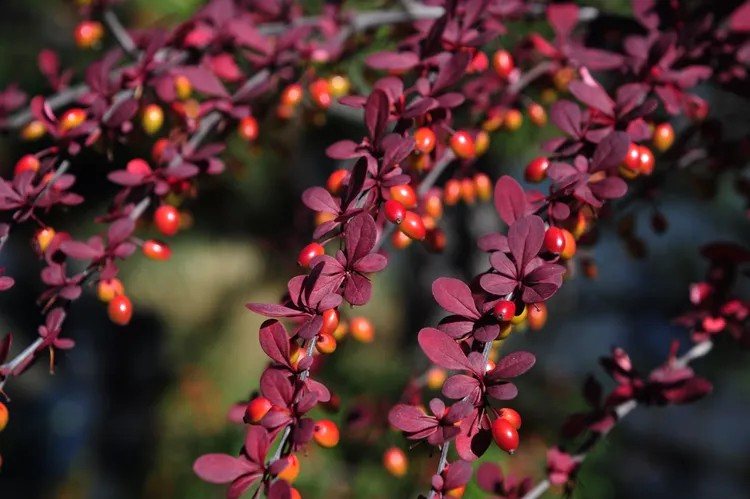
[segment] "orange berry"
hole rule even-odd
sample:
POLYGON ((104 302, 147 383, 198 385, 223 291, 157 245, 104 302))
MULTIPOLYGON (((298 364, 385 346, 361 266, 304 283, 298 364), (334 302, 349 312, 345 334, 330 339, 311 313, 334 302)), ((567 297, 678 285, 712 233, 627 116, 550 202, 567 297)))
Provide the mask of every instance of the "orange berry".
POLYGON ((182 75, 175 76, 174 83, 177 97, 182 100, 189 98, 192 92, 192 85, 189 79, 182 75))
POLYGON ((79 108, 73 108, 65 111, 60 119, 59 127, 63 132, 68 131, 81 125, 86 119, 86 113, 83 109, 79 108))
POLYGON ((399 230, 395 230, 392 234, 390 239, 392 246, 396 249, 404 249, 410 245, 413 240, 408 236, 399 230))
POLYGON ((523 115, 520 110, 514 108, 508 110, 505 115, 504 120, 504 127, 507 131, 511 132, 515 132, 522 126, 523 122, 523 115))
POLYGON ((325 333, 320 333, 316 338, 316 342, 315 347, 319 354, 331 354, 336 350, 337 346, 337 342, 333 335, 325 333))
POLYGON ((355 340, 365 343, 371 343, 374 339, 374 328, 371 322, 366 317, 358 316, 351 319, 349 325, 349 329, 352 336, 355 340))
POLYGON ((259 132, 259 126, 257 120, 252 116, 246 116, 239 121, 237 131, 238 129, 238 134, 244 141, 248 142, 252 142, 256 140, 258 136, 259 132))
POLYGON ((390 447, 385 452, 383 456, 383 465, 390 474, 396 477, 402 477, 407 473, 408 467, 408 460, 404 451, 397 447, 390 447))
POLYGON ((461 197, 461 188, 460 181, 456 179, 449 179, 446 183, 444 189, 444 201, 446 205, 451 206, 457 204, 461 197))
POLYGON ((112 301, 116 296, 125 295, 124 287, 121 281, 117 278, 113 278, 108 280, 103 279, 98 282, 97 289, 97 295, 98 299, 105 303, 112 301))
POLYGON ((159 131, 163 125, 164 121, 164 110, 157 104, 153 103, 148 105, 143 109, 141 119, 141 125, 146 134, 153 135, 159 131))
POLYGON ((541 329, 545 325, 547 318, 548 313, 547 308, 545 303, 540 303, 536 304, 530 304, 526 306, 530 309, 528 311, 527 322, 530 329, 535 331, 541 329))
POLYGON ((565 229, 561 229, 563 234, 564 242, 563 248, 560 253, 560 257, 565 260, 572 258, 576 252, 577 246, 576 240, 571 232, 565 229))
POLYGON ((302 499, 301 493, 295 488, 292 487, 290 490, 290 499, 302 499))
POLYGON ((339 75, 332 75, 328 81, 331 94, 335 97, 341 97, 349 94, 350 87, 350 83, 349 79, 345 76, 339 75))
POLYGON ((459 487, 457 487, 446 492, 446 498, 461 499, 465 493, 466 487, 464 484, 463 486, 459 487))
POLYGON ((527 108, 528 115, 530 120, 534 125, 538 127, 544 127, 547 123, 547 115, 546 111, 543 106, 536 103, 531 103, 527 108))
POLYGON ((431 217, 436 220, 440 219, 443 214, 443 203, 439 195, 433 192, 433 193, 427 195, 424 199, 424 208, 425 214, 431 217))
POLYGON ((427 154, 431 153, 434 149, 436 144, 436 136, 432 129, 427 127, 422 127, 417 129, 414 136, 416 150, 422 153, 427 154))
POLYGON ((474 184, 477 196, 481 201, 488 201, 492 198, 493 192, 493 188, 492 183, 488 175, 481 173, 477 173, 474 177, 474 184))
POLYGON ((94 47, 98 45, 104 33, 104 29, 101 23, 96 21, 83 21, 78 24, 74 30, 74 39, 76 44, 79 48, 86 49, 94 47))
POLYGON ((476 200, 476 191, 474 181, 470 178, 463 178, 460 182, 461 193, 461 197, 464 202, 469 205, 474 204, 476 200))
POLYGON ((23 128, 20 134, 23 139, 27 141, 32 141, 36 140, 40 138, 46 134, 46 129, 44 125, 41 121, 36 120, 32 120, 23 128))
POLYGON ((326 188, 332 195, 337 196, 342 193, 343 185, 344 180, 348 177, 349 171, 345 169, 340 169, 331 173, 327 179, 326 188))
POLYGON ((396 185, 391 187, 389 192, 392 199, 399 202, 407 209, 414 209, 417 205, 417 196, 413 188, 407 184, 400 185, 396 185))
POLYGON ((329 420, 318 420, 315 425, 313 435, 314 440, 322 447, 327 448, 335 447, 339 443, 340 437, 339 429, 333 421, 329 420))
POLYGON ((281 102, 283 106, 287 106, 293 108, 300 104, 303 98, 303 90, 300 84, 289 84, 282 92, 281 97, 281 102))
POLYGON ((493 55, 492 61, 494 70, 501 78, 506 79, 509 77, 515 66, 512 55, 507 50, 498 50, 493 55))
POLYGON ((9 417, 9 412, 7 407, 4 403, 0 402, 0 432, 4 430, 6 427, 8 423, 9 417))
POLYGON ((26 171, 32 171, 37 172, 40 166, 40 162, 36 156, 31 154, 28 154, 21 157, 16 163, 14 169, 14 174, 17 176, 26 171))
POLYGON ((446 379, 447 375, 445 370, 441 368, 437 367, 431 367, 427 372, 425 376, 425 383, 428 388, 432 390, 439 390, 443 385, 446 379))
POLYGON ((458 131, 451 136, 450 141, 450 146, 456 157, 463 159, 469 159, 475 157, 475 143, 471 136, 466 131, 458 131))
POLYGON ((36 247, 40 253, 44 253, 51 243, 54 238, 56 234, 55 230, 49 226, 44 228, 40 229, 36 232, 35 239, 36 247))
POLYGON ((288 463, 287 467, 282 470, 277 476, 278 478, 286 481, 291 484, 296 480, 299 474, 300 470, 300 466, 298 458, 295 454, 291 454, 285 458, 288 463))

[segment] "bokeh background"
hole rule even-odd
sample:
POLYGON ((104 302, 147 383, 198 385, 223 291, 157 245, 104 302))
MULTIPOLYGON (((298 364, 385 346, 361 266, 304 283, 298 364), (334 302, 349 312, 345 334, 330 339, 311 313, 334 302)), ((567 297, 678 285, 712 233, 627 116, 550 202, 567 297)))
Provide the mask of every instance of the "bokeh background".
MULTIPOLYGON (((134 319, 127 328, 113 327, 91 290, 73 307, 64 332, 78 343, 74 350, 57 353, 54 376, 43 358, 25 375, 8 383, 10 423, 0 437, 0 498, 219 498, 225 491, 197 480, 191 470, 193 459, 206 452, 238 452, 244 429, 227 421, 228 408, 248 398, 266 361, 257 343, 257 329, 263 319, 244 309, 247 301, 277 301, 295 270, 296 253, 311 234, 312 216, 301 207, 300 194, 307 186, 322 184, 337 165, 322 154, 326 146, 342 137, 359 138, 362 130, 346 119, 334 117, 314 127, 305 122, 321 118, 309 116, 283 124, 271 120, 263 126, 257 147, 229 139, 228 173, 202 183, 199 196, 184 205, 193 215, 193 227, 172 239, 173 259, 165 264, 135 257, 125 263, 121 277, 136 308, 134 319)), ((537 367, 519 380, 520 396, 510 404, 524 416, 521 451, 512 459, 493 451, 484 458, 501 463, 505 471, 542 478, 546 447, 554 443, 566 415, 586 408, 579 389, 589 372, 605 380, 596 360, 617 344, 628 349, 636 365, 648 370, 665 359, 672 338, 688 341, 686 332, 669 321, 688 307, 687 285, 701 278, 705 268, 697 253, 701 244, 717 239, 748 243, 748 220, 728 178, 711 185, 699 176, 683 172, 670 175, 658 207, 670 220, 666 234, 656 236, 649 223, 655 207, 644 202, 627 203, 621 212, 633 216, 647 253, 636 260, 617 237, 616 218, 602 221, 599 242, 590 253, 600 266, 596 281, 577 275, 549 302, 550 319, 543 331, 515 334, 507 343, 508 350, 527 349, 538 356, 537 367)), ((416 331, 442 317, 430 294, 430 281, 442 274, 467 279, 486 265, 486 257, 474 248, 476 237, 501 227, 492 206, 451 208, 443 224, 449 239, 444 254, 430 254, 418 245, 392 256, 388 270, 374 279, 375 298, 360 313, 372 318, 377 340, 368 346, 346 339, 318 375, 342 398, 340 412, 327 415, 341 424, 344 438, 337 449, 322 451, 312 444, 303 459, 298 486, 306 498, 378 498, 411 497, 424 490, 438 458, 421 446, 410 451, 410 473, 403 479, 390 478, 380 464, 383 451, 392 444, 408 450, 408 443, 381 424, 389 406, 397 400, 408 378, 429 367, 416 346, 416 331)), ((720 341, 713 355, 696 363, 697 370, 716 383, 712 396, 691 406, 636 410, 586 459, 575 498, 744 498, 750 489, 750 428, 746 423, 750 397, 749 357, 729 341, 720 341)), ((76 51, 71 37, 77 18, 71 5, 57 0, 3 0, 0 21, 0 86, 18 80, 31 94, 48 92, 35 64, 41 48, 55 48, 65 64, 81 70, 94 56, 76 51)), ((43 265, 30 255, 31 232, 14 236, 0 259, 18 285, 0 296, 0 332, 13 331, 15 349, 33 340, 40 316, 33 302, 41 290, 38 275, 43 265)), ((115 190, 103 178, 113 166, 94 150, 76 163, 80 191, 90 202, 52 216, 53 226, 83 238, 100 230, 92 221, 115 190)), ((518 177, 542 140, 556 132, 525 125, 515 134, 498 134, 480 167, 494 177, 506 172, 518 177)), ((168 26, 188 17, 199 0, 135 0, 117 8, 129 26, 168 26)), ((748 103, 708 86, 699 90, 712 103, 712 112, 729 120, 733 136, 747 135, 748 103)), ((6 176, 27 146, 10 137, 0 140, 0 171, 6 176)), ((148 143, 119 150, 113 165, 120 168, 130 158, 147 154, 148 143)), ((356 87, 364 54, 338 71, 350 74, 356 87)), ((597 3, 614 12, 627 8, 626 1, 597 3)), ((466 498, 485 497, 471 485, 466 498)))

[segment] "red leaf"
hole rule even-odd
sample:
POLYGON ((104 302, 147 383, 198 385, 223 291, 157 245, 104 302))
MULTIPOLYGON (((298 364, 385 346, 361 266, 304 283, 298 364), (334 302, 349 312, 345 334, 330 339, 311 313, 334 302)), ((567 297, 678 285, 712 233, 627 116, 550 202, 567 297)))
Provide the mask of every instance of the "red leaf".
POLYGON ((451 313, 470 318, 478 319, 481 315, 477 309, 469 287, 464 283, 458 279, 442 277, 435 280, 432 285, 432 292, 435 299, 442 308, 451 313))
POLYGON ((528 206, 524 190, 516 180, 509 176, 502 176, 495 185, 494 194, 494 201, 496 210, 503 221, 510 226, 517 220, 526 215, 528 206))
POLYGON ((241 476, 255 470, 254 466, 245 460, 224 454, 215 453, 203 455, 196 460, 193 466, 194 472, 203 480, 210 483, 219 484, 223 484, 231 482, 241 476))
POLYGON ((365 122, 371 139, 373 143, 377 143, 380 139, 385 129, 389 115, 390 102, 386 94, 383 90, 375 89, 369 96, 365 105, 365 122))
POLYGON ((461 370, 470 368, 469 361, 459 345, 445 333, 433 328, 423 328, 418 335, 418 342, 427 357, 436 364, 447 369, 461 370))
POLYGON ((493 380, 514 378, 523 374, 533 367, 536 360, 534 355, 528 352, 522 351, 518 351, 510 354, 500 359, 497 363, 494 369, 487 373, 486 377, 493 380))
POLYGON ((277 320, 267 320, 261 326, 259 333, 259 338, 262 350, 273 360, 282 365, 289 365, 290 350, 289 337, 283 325, 277 320))
POLYGON ((541 218, 535 215, 529 215, 517 221, 511 225, 508 234, 508 241, 510 250, 515 260, 517 268, 522 272, 533 258, 536 257, 542 247, 545 231, 544 223, 541 218))
POLYGON ((581 134, 581 112, 579 106, 568 100, 561 100, 552 105, 550 109, 550 119, 555 125, 568 135, 574 137, 579 137, 581 134))

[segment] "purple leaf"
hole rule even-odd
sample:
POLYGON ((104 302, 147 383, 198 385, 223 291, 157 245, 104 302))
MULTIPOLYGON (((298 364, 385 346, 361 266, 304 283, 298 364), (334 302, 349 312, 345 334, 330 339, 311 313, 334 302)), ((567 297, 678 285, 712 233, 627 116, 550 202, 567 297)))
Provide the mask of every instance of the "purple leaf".
POLYGON ((509 247, 516 263, 517 268, 521 271, 526 268, 527 264, 537 255, 542 246, 545 232, 544 223, 541 218, 535 215, 529 215, 513 223, 508 232, 508 239, 509 247))
POLYGON ((313 211, 322 212, 326 212, 338 214, 340 210, 340 207, 338 203, 327 190, 321 187, 312 187, 305 190, 302 195, 302 200, 305 205, 313 211))
POLYGON ((523 189, 517 181, 511 177, 506 175, 500 178, 495 186, 494 193, 494 201, 496 210, 503 221, 510 226, 517 220, 526 215, 528 206, 525 194, 523 189))
POLYGON ((734 31, 745 32, 750 31, 750 2, 745 2, 730 15, 729 24, 730 29, 734 31))
POLYGON ((224 454, 207 454, 198 458, 193 465, 194 472, 204 481, 215 484, 223 484, 228 483, 243 475, 257 470, 252 464, 244 460, 224 454))
POLYGON ((573 3, 566 3, 562 4, 552 4, 547 7, 547 19, 560 40, 567 39, 575 26, 578 22, 578 6, 573 3))
POLYGON ((573 137, 579 137, 581 134, 581 112, 579 106, 568 100, 561 100, 552 105, 550 112, 550 118, 552 122, 566 134, 573 137))
POLYGON ((64 241, 60 246, 61 251, 72 258, 82 260, 93 260, 102 256, 102 252, 99 250, 92 247, 85 243, 77 241, 64 241))
POLYGON ((421 431, 431 427, 435 425, 434 419, 426 415, 423 410, 415 406, 403 404, 397 404, 389 411, 388 418, 389 423, 400 430, 411 433, 421 431))
POLYGON ((276 320, 267 320, 261 326, 259 333, 259 338, 262 349, 270 358, 279 364, 284 365, 289 365, 290 351, 289 337, 284 327, 276 320))
POLYGON ((442 308, 451 313, 470 318, 478 319, 481 315, 477 309, 469 287, 464 283, 457 279, 441 277, 435 280, 432 285, 432 292, 435 299, 442 308))
POLYGON ((603 140, 600 141, 595 150, 592 159, 592 165, 591 172, 613 168, 622 163, 627 153, 630 143, 630 139, 626 132, 616 131, 606 136, 603 140))
POLYGON ((377 52, 379 53, 372 54, 366 58, 366 64, 374 69, 385 70, 408 70, 415 66, 419 63, 419 58, 416 53, 408 52, 399 53, 395 52, 377 52))
POLYGON ((493 370, 489 371, 486 376, 493 380, 514 378, 528 371, 535 363, 536 359, 534 355, 528 352, 522 351, 518 351, 510 354, 500 359, 493 370))
POLYGON ((355 216, 347 222, 344 235, 346 255, 348 262, 355 262, 368 254, 373 248, 377 239, 377 227, 371 215, 363 212, 355 216))
POLYGON ((302 312, 282 305, 274 304, 248 303, 246 307, 254 312, 267 317, 298 317, 304 315, 302 312))
POLYGON ((365 123, 373 143, 377 143, 380 139, 385 129, 389 115, 390 102, 386 94, 383 90, 375 89, 369 96, 365 105, 365 123))
POLYGON ((572 95, 587 105, 602 112, 608 116, 614 116, 614 108, 615 104, 606 92, 601 86, 587 84, 580 80, 576 80, 570 83, 569 88, 572 95))
POLYGON ((427 357, 434 363, 447 369, 460 370, 469 368, 469 361, 459 345, 445 333, 436 329, 427 327, 421 330, 418 335, 418 342, 427 357))

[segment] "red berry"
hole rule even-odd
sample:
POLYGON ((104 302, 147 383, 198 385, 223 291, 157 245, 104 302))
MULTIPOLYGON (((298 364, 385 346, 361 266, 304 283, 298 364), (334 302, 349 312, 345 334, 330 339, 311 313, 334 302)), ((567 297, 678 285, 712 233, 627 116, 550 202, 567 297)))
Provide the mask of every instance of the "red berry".
POLYGON ((291 488, 290 489, 290 499, 302 499, 301 493, 295 488, 293 487, 291 488))
POLYGON ((415 131, 414 139, 416 144, 415 148, 419 151, 425 154, 429 154, 434 150, 436 143, 436 137, 434 132, 430 128, 426 127, 422 127, 415 131))
POLYGON ((323 323, 320 330, 320 334, 333 334, 336 330, 339 324, 340 320, 340 315, 337 309, 333 308, 324 311, 322 315, 323 319, 323 323))
POLYGON ((493 312, 496 318, 500 321, 508 321, 512 319, 515 315, 516 309, 515 302, 508 300, 499 300, 493 308, 493 312))
POLYGON ((564 241, 563 249, 560 253, 560 257, 563 259, 569 259, 573 257, 576 252, 577 246, 576 240, 571 232, 565 229, 561 229, 563 233, 564 241))
POLYGON ((640 154, 640 164, 639 169, 641 174, 650 175, 653 171, 655 164, 655 158, 652 151, 648 147, 644 146, 640 146, 639 150, 640 154))
POLYGON ((410 238, 416 240, 423 240, 426 236, 426 229, 421 216, 414 212, 410 211, 406 211, 402 221, 399 225, 399 229, 410 238))
POLYGON ((507 421, 517 430, 521 428, 522 420, 520 414, 512 408, 501 408, 498 413, 498 417, 507 421))
POLYGON ((565 240, 564 230, 557 227, 550 227, 546 232, 544 238, 544 244, 547 251, 557 254, 562 253, 565 247, 566 239, 565 240))
POLYGON ((257 139, 259 132, 259 126, 257 120, 252 116, 246 116, 239 121, 237 130, 239 135, 244 141, 251 142, 255 141, 257 139))
POLYGON ((318 243, 314 242, 304 247, 300 252, 298 256, 298 264, 304 268, 308 268, 310 264, 311 260, 318 256, 323 255, 325 251, 323 246, 318 243))
POLYGON ((461 185, 459 180, 455 179, 449 179, 446 183, 444 189, 444 200, 446 205, 451 206, 456 205, 461 198, 461 185))
POLYGON ((547 123, 547 114, 545 108, 539 104, 535 103, 531 103, 527 108, 528 115, 530 120, 534 125, 538 127, 544 127, 547 123))
POLYGON ((458 131, 451 136, 450 141, 450 146, 455 155, 459 158, 464 159, 469 159, 475 157, 475 146, 474 141, 468 133, 464 131, 458 131))
POLYGON ((74 31, 74 38, 77 46, 84 49, 96 46, 100 41, 104 33, 104 29, 101 23, 96 21, 83 21, 77 25, 74 31))
POLYGON ((400 230, 395 230, 391 236, 391 242, 392 246, 396 249, 404 249, 410 245, 413 240, 410 238, 400 230))
POLYGON ((524 173, 525 179, 529 182, 542 182, 546 177, 546 172, 550 163, 547 157, 537 157, 530 162, 527 166, 524 173))
POLYGON ((371 322, 365 317, 358 316, 351 319, 349 326, 350 333, 355 340, 365 343, 369 343, 373 341, 374 337, 374 328, 371 322))
POLYGON ((349 176, 349 171, 344 169, 340 169, 331 173, 328 178, 326 185, 327 190, 334 196, 339 195, 343 187, 343 182, 349 176))
POLYGON ((245 415, 245 421, 251 424, 258 424, 263 418, 272 408, 272 404, 266 397, 259 396, 249 402, 246 408, 245 415))
POLYGON ((133 311, 130 299, 124 295, 115 296, 108 304, 108 315, 111 321, 122 326, 127 325, 131 320, 133 311))
POLYGON ((333 99, 331 93, 331 89, 328 80, 321 78, 312 82, 309 86, 310 95, 314 103, 319 107, 323 109, 327 109, 331 106, 333 99))
POLYGON ((83 109, 79 108, 73 108, 64 112, 60 120, 59 128, 64 132, 72 129, 80 125, 85 121, 86 117, 86 113, 83 109))
POLYGON ((126 170, 130 173, 136 175, 145 176, 151 174, 152 171, 149 165, 145 160, 138 158, 128 161, 126 166, 126 170))
POLYGON ((325 333, 320 333, 316 338, 315 348, 319 353, 324 354, 331 354, 336 350, 337 346, 337 342, 333 335, 325 333))
POLYGON ((390 191, 391 199, 398 201, 407 209, 414 209, 417 205, 417 197, 413 188, 407 184, 400 184, 402 185, 391 186, 390 191))
POLYGON ((298 84, 291 84, 286 87, 283 91, 281 95, 281 102, 283 106, 291 107, 292 108, 298 105, 302 101, 303 95, 303 91, 302 87, 298 84))
POLYGON ((164 152, 167 147, 170 143, 169 139, 165 138, 161 138, 156 140, 152 147, 151 154, 154 161, 158 163, 162 161, 164 152))
POLYGON ((156 209, 154 216, 154 223, 158 231, 167 236, 172 236, 178 232, 180 224, 180 216, 178 211, 175 207, 168 205, 163 205, 156 209))
POLYGON ((639 146, 636 144, 631 142, 630 144, 624 160, 623 161, 623 165, 628 169, 634 172, 640 171, 640 159, 641 155, 639 146))
POLYGON ((336 446, 340 439, 339 430, 333 421, 329 420, 318 420, 315 425, 313 435, 314 440, 321 446, 327 448, 331 448, 336 446))
POLYGON ((406 474, 408 467, 408 460, 406 454, 400 448, 392 447, 385 451, 383 458, 383 465, 390 474, 396 477, 401 477, 406 474))
POLYGON ((145 256, 153 260, 160 261, 167 261, 171 256, 171 249, 166 243, 152 239, 144 242, 142 250, 145 256))
POLYGON ((481 51, 477 51, 474 55, 467 69, 467 73, 471 74, 484 72, 489 66, 489 58, 485 53, 481 51))
POLYGON ((505 419, 497 418, 492 424, 491 430, 494 441, 499 447, 510 454, 512 454, 517 450, 519 443, 519 436, 515 426, 505 419))
POLYGON ((40 164, 40 162, 36 156, 31 154, 28 154, 21 157, 17 162, 15 166, 14 173, 17 176, 26 171, 38 171, 40 164))
POLYGON ((436 227, 429 230, 426 235, 425 243, 428 250, 435 253, 440 253, 444 251, 447 242, 447 238, 445 233, 440 227, 436 227))
POLYGON ((405 215, 406 210, 402 204, 394 199, 390 199, 384 203, 384 212, 386 219, 392 223, 397 224, 401 223, 405 215))
POLYGON ((492 61, 494 70, 501 78, 506 79, 510 75, 514 68, 514 62, 511 54, 505 50, 499 50, 494 53, 492 61))

